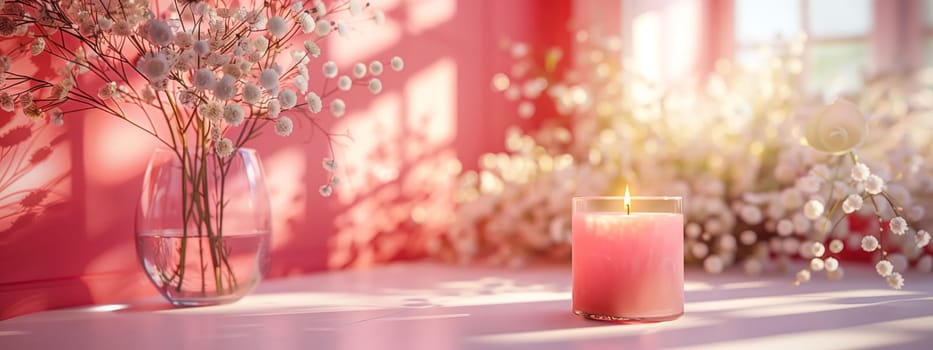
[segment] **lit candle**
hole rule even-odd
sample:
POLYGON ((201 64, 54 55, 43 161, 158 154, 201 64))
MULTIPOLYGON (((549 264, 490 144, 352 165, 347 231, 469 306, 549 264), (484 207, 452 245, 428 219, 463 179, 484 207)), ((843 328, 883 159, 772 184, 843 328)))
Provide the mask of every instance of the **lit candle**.
POLYGON ((684 221, 682 211, 682 197, 630 197, 627 187, 625 197, 578 197, 573 199, 572 239, 573 309, 576 314, 592 319, 618 321, 660 321, 674 319, 683 314, 684 306, 683 243, 684 221))

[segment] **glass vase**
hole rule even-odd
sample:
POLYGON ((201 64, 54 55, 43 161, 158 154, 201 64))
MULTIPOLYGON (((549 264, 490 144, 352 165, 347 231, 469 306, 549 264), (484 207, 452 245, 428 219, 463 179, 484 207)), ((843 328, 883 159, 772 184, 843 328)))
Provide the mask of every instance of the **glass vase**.
POLYGON ((149 279, 166 299, 176 306, 193 306, 229 303, 240 299, 256 287, 268 269, 271 232, 271 212, 261 164, 256 150, 240 148, 227 157, 220 157, 206 149, 193 148, 184 150, 158 149, 153 153, 146 171, 136 217, 136 243, 138 258, 149 279))

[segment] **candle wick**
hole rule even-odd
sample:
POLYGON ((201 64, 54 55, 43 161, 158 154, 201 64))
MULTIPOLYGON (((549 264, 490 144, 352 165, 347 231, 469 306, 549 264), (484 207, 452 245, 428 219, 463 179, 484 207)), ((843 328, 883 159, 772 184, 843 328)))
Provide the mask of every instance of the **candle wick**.
POLYGON ((628 204, 625 205, 627 215, 631 214, 630 213, 630 205, 628 204))

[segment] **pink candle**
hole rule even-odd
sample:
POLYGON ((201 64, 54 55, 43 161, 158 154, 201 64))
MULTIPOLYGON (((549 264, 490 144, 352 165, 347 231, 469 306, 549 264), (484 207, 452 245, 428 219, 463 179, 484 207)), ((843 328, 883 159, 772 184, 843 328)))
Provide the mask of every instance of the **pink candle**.
POLYGON ((633 197, 630 213, 625 208, 622 197, 589 197, 574 199, 574 211, 572 221, 572 236, 573 310, 577 314, 591 319, 621 321, 657 321, 673 319, 680 316, 684 311, 683 238, 684 219, 681 210, 681 199, 677 197, 633 197))

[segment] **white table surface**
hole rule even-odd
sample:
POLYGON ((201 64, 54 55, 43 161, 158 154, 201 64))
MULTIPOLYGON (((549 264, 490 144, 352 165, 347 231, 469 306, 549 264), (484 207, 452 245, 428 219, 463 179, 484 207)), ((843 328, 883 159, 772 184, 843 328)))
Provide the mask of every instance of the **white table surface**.
POLYGON ((866 266, 859 269, 850 266, 845 280, 832 282, 820 277, 800 287, 792 287, 790 275, 773 275, 754 279, 737 273, 712 276, 688 270, 686 315, 674 321, 649 324, 618 324, 586 320, 570 314, 570 266, 552 266, 521 269, 468 268, 421 263, 395 265, 368 270, 325 273, 263 283, 253 294, 234 304, 202 308, 170 309, 159 299, 145 299, 126 305, 108 305, 50 311, 22 316, 0 322, 0 349, 267 349, 290 348, 315 349, 480 349, 497 348, 562 349, 652 348, 781 349, 867 349, 872 348, 933 349, 933 275, 908 274, 906 290, 892 291, 866 266))

